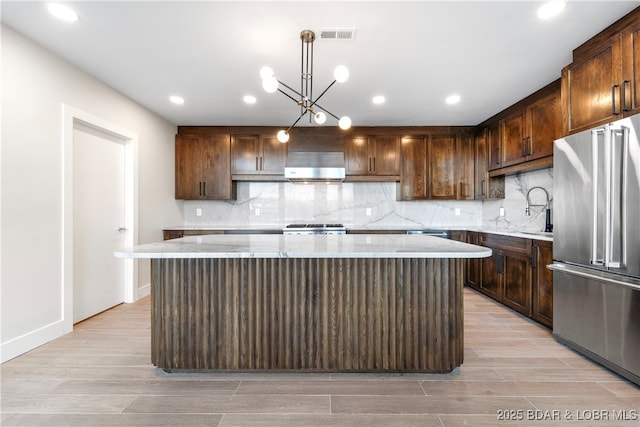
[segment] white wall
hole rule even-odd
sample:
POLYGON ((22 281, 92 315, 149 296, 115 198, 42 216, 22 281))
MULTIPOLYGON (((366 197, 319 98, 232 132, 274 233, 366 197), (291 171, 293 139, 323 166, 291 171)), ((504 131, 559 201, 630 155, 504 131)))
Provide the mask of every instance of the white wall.
MULTIPOLYGON (((60 324, 62 313, 62 211, 63 198, 62 177, 63 166, 62 119, 61 107, 63 103, 137 133, 139 140, 139 243, 162 240, 161 229, 168 224, 182 223, 182 202, 174 200, 174 144, 175 126, 7 27, 2 25, 2 62, 1 197, 0 260, 1 296, 0 333, 1 351, 0 360, 4 361, 60 335, 60 324)), ((138 269, 138 286, 143 287, 149 283, 148 262, 141 262, 138 269)))

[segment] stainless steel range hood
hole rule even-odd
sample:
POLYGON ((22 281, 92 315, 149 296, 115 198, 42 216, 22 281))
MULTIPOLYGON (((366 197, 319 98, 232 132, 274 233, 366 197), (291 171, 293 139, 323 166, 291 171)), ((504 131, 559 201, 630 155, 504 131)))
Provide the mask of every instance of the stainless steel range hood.
POLYGON ((345 166, 344 153, 335 151, 328 151, 324 152, 288 152, 285 168, 285 178, 292 182, 309 182, 313 181, 330 182, 342 182, 345 178, 345 166))

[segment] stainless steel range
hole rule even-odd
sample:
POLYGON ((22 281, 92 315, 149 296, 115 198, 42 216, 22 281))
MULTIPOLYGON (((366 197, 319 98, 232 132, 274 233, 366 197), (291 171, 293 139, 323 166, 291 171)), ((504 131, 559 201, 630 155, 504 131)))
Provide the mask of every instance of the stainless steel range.
POLYGON ((288 224, 283 230, 283 234, 346 234, 346 228, 341 224, 288 224))

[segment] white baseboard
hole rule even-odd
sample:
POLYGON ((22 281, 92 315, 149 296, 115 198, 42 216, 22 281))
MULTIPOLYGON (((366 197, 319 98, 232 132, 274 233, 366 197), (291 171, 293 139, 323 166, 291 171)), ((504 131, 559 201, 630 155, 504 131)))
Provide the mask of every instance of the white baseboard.
POLYGON ((140 299, 149 295, 150 295, 150 283, 147 283, 147 284, 143 286, 138 289, 138 299, 140 299))
POLYGON ((64 326, 61 320, 32 331, 0 344, 0 363, 3 363, 14 358, 34 349, 65 334, 64 326))

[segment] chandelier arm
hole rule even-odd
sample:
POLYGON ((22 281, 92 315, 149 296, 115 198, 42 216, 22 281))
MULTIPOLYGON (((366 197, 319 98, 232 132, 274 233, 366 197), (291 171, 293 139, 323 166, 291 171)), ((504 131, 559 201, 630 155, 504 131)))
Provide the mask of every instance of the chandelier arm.
POLYGON ((315 104, 314 106, 318 108, 331 116, 337 120, 340 120, 340 118, 329 111, 320 105, 316 103, 315 104))
POLYGON ((306 110, 304 110, 304 111, 298 118, 286 131, 288 133, 302 118, 306 115, 308 111, 306 110))
POLYGON ((298 100, 289 94, 278 88, 279 93, 280 92, 292 100, 297 104, 299 103, 299 100, 298 100))
POLYGON ((336 80, 334 80, 309 106, 310 108, 314 106, 317 102, 336 82, 336 80))
MULTIPOLYGON (((301 93, 284 83, 279 80, 278 81, 279 85, 280 84, 291 91, 297 95, 302 98, 303 96, 301 93)), ((279 90, 283 93, 288 96, 285 92, 283 92, 279 89, 277 90, 279 90)), ((297 100, 296 101, 297 103, 297 100)))

